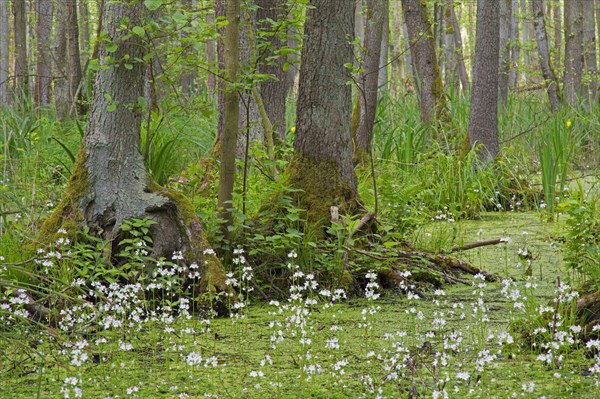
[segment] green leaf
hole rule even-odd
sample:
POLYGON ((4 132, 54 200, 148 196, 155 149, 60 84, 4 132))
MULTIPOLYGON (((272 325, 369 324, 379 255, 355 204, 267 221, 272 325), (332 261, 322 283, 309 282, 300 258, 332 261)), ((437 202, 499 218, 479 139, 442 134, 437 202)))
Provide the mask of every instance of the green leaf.
POLYGON ((106 46, 106 51, 110 53, 111 53, 115 52, 118 48, 118 45, 115 43, 111 43, 106 46))
POLYGON ((154 10, 158 9, 163 3, 163 0, 144 0, 144 5, 150 10, 154 10))
POLYGON ((116 110, 117 106, 116 102, 112 102, 107 108, 106 110, 109 112, 114 112, 116 110))
POLYGON ((144 28, 139 26, 136 26, 132 28, 132 32, 136 35, 141 37, 145 36, 145 30, 144 28))

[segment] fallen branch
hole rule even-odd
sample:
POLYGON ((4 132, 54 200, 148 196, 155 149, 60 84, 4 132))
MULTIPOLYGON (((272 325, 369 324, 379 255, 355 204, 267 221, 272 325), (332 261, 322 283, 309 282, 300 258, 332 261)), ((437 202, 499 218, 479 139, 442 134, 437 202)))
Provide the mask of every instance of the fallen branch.
POLYGON ((468 243, 461 246, 456 246, 452 247, 451 252, 454 252, 468 250, 484 246, 495 245, 505 242, 508 242, 508 239, 505 237, 496 238, 468 243))

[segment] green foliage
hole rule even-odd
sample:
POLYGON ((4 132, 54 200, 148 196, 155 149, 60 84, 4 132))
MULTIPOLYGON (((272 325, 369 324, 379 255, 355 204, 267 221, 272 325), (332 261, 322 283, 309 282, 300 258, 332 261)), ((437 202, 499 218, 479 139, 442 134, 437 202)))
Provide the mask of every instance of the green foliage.
POLYGON ((567 226, 567 230, 565 235, 564 254, 565 265, 579 274, 580 285, 585 285, 587 290, 591 291, 600 289, 600 212, 598 198, 592 195, 592 198, 586 201, 583 197, 570 199, 559 205, 559 209, 568 215, 566 222, 567 226))

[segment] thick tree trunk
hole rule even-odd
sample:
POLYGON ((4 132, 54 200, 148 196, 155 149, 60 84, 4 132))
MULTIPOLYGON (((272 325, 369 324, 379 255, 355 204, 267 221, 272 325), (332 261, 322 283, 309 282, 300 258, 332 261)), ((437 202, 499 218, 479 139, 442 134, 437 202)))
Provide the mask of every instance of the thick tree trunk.
POLYGON ((307 210, 307 218, 309 222, 323 222, 329 218, 330 206, 337 206, 342 213, 357 211, 357 182, 352 160, 351 125, 352 102, 351 100, 350 71, 345 65, 353 61, 353 54, 351 42, 354 34, 354 0, 341 0, 334 2, 327 0, 310 0, 305 25, 305 39, 301 58, 300 81, 297 108, 296 136, 294 142, 294 154, 289 169, 291 185, 303 191, 298 193, 300 206, 307 210))
POLYGON ((564 63, 565 67, 564 82, 564 91, 566 99, 570 105, 576 105, 581 93, 581 81, 584 64, 583 59, 583 0, 570 0, 565 3, 564 14, 565 36, 565 59, 564 63))
POLYGON ((51 67, 52 63, 51 50, 51 37, 54 8, 52 0, 39 0, 35 2, 36 12, 36 43, 37 49, 36 70, 34 94, 34 102, 37 104, 49 104, 51 99, 51 88, 52 76, 51 67))
POLYGON ((9 93, 10 89, 9 82, 9 62, 10 56, 9 52, 10 44, 9 6, 9 3, 5 1, 0 1, 0 106, 8 105, 9 101, 9 93))
POLYGON ((55 212, 45 223, 40 234, 41 239, 50 240, 59 228, 65 228, 72 235, 80 224, 89 227, 91 232, 112 241, 114 254, 123 235, 120 231, 123 221, 133 218, 148 218, 157 222, 151 228, 153 256, 170 259, 175 252, 181 251, 187 262, 195 262, 205 269, 201 289, 212 291, 225 288, 223 271, 218 260, 212 255, 202 253, 208 247, 202 226, 196 218, 191 203, 179 194, 161 188, 153 182, 144 167, 144 163, 139 148, 143 105, 139 100, 143 94, 145 64, 140 61, 145 56, 147 47, 138 36, 132 35, 125 41, 122 37, 128 32, 120 27, 123 18, 127 18, 131 26, 139 26, 144 23, 145 7, 142 2, 134 2, 129 5, 119 2, 107 2, 105 8, 106 23, 105 28, 112 41, 119 44, 116 51, 108 53, 105 42, 100 45, 100 63, 108 68, 97 71, 91 110, 82 148, 63 198, 55 212), (118 61, 128 56, 132 61, 130 70, 107 60, 109 55, 118 61))
POLYGON ((383 30, 382 20, 384 11, 380 0, 366 0, 366 20, 364 50, 363 60, 361 68, 364 71, 360 73, 358 85, 359 118, 354 141, 354 159, 356 163, 365 163, 369 158, 378 97, 378 80, 383 30))
POLYGON ((499 151, 498 136, 498 120, 497 116, 498 102, 498 78, 499 56, 499 10, 500 4, 495 0, 483 0, 478 3, 477 18, 477 30, 475 54, 470 118, 469 123, 469 138, 471 146, 481 145, 479 152, 481 161, 486 164, 494 158, 499 151))
POLYGON ((595 12, 595 5, 593 1, 590 0, 582 2, 583 10, 583 43, 584 65, 584 69, 587 76, 586 83, 583 90, 590 105, 595 103, 597 99, 598 83, 598 71, 597 64, 596 47, 595 12))
POLYGON ((402 5, 404 16, 408 31, 411 51, 417 75, 417 81, 419 85, 421 122, 425 123, 429 123, 446 117, 445 112, 445 99, 444 90, 436 55, 433 34, 427 8, 427 3, 417 0, 402 0, 402 5))
POLYGON ((224 110, 223 133, 221 139, 221 150, 220 157, 221 163, 218 196, 218 202, 221 218, 226 221, 223 231, 227 236, 227 227, 233 223, 232 206, 232 199, 235 177, 236 144, 238 133, 239 113, 240 113, 238 92, 234 87, 238 77, 239 59, 239 39, 240 5, 239 0, 229 0, 226 4, 225 13, 228 23, 225 29, 224 46, 224 63, 226 78, 229 85, 224 94, 224 110))
POLYGON ((531 7, 534 20, 539 60, 540 60, 540 65, 545 82, 552 111, 556 111, 560 108, 561 96, 559 90, 558 84, 550 59, 548 40, 543 12, 543 0, 530 0, 531 7))
POLYGON ((14 18, 14 46, 15 50, 14 67, 15 83, 14 87, 16 98, 23 99, 29 94, 29 79, 27 53, 27 38, 26 29, 27 25, 26 18, 26 3, 22 0, 13 0, 13 9, 12 7, 14 18))
POLYGON ((263 101, 266 113, 274 129, 276 137, 283 141, 286 132, 285 117, 285 110, 287 89, 286 74, 284 70, 285 59, 282 55, 277 57, 272 61, 263 61, 274 56, 276 52, 282 49, 284 43, 281 42, 279 34, 268 21, 276 22, 285 17, 285 1, 281 0, 257 0, 256 4, 259 8, 256 15, 256 20, 258 23, 256 30, 270 33, 267 37, 268 45, 265 51, 258 55, 259 60, 258 73, 271 75, 274 77, 260 84, 260 94, 263 101))
POLYGON ((511 26, 512 19, 511 16, 511 12, 512 0, 499 0, 500 14, 499 28, 500 56, 498 94, 500 103, 503 107, 506 106, 508 97, 509 79, 510 68, 512 59, 510 51, 511 47, 510 39, 512 35, 511 26))

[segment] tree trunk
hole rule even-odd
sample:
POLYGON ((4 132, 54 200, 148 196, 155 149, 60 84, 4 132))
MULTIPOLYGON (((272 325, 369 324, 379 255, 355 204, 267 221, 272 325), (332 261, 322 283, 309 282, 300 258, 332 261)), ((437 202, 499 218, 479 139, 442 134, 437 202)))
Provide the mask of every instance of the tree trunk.
POLYGON ((560 0, 551 0, 555 2, 554 3, 553 11, 554 31, 554 40, 553 65, 561 65, 562 61, 562 56, 561 58, 562 50, 562 39, 563 33, 562 24, 560 0))
POLYGON ((473 78, 473 82, 470 117, 469 122, 469 139, 472 147, 480 143, 479 152, 480 158, 485 165, 495 157, 499 151, 498 136, 498 119, 497 115, 498 101, 499 36, 499 10, 500 4, 495 0, 483 0, 478 3, 477 18, 477 30, 473 78))
POLYGON ((275 56, 278 51, 282 49, 284 43, 281 42, 279 34, 274 28, 269 21, 275 23, 285 17, 285 1, 281 0, 257 0, 255 4, 259 7, 257 11, 256 18, 258 24, 256 31, 268 32, 267 39, 268 45, 265 51, 258 55, 258 73, 272 75, 273 77, 262 83, 259 91, 264 104, 266 113, 276 133, 275 136, 281 140, 285 138, 286 129, 285 120, 285 112, 287 88, 286 73, 283 69, 286 59, 282 56, 275 56), (265 61, 263 60, 275 57, 273 61, 265 61))
POLYGON ((458 53, 456 47, 456 43, 454 39, 454 25, 452 22, 452 9, 454 4, 454 0, 445 0, 443 11, 443 46, 442 46, 444 57, 444 80, 446 88, 454 87, 454 91, 458 93, 459 84, 460 82, 458 76, 458 53))
POLYGON ((510 39, 512 35, 511 28, 511 12, 512 0, 499 0, 500 15, 499 28, 499 37, 500 55, 498 95, 500 104, 504 107, 507 103, 508 96, 509 78, 511 60, 510 47, 511 49, 510 39))
POLYGON ((570 105, 576 105, 581 93, 581 78, 584 65, 583 58, 583 0, 570 0, 565 3, 564 14, 565 36, 565 59, 564 63, 565 67, 564 80, 564 91, 566 99, 570 105))
POLYGON ((392 30, 391 34, 392 46, 392 60, 391 64, 392 68, 392 74, 393 78, 390 83, 392 92, 392 95, 397 95, 404 91, 404 87, 406 80, 406 73, 404 65, 404 46, 402 45, 403 41, 403 24, 401 16, 401 12, 399 2, 392 2, 392 30))
POLYGON ((384 94, 388 93, 389 79, 388 75, 389 61, 390 39, 389 2, 386 1, 382 2, 383 10, 383 14, 381 22, 383 28, 382 33, 378 80, 378 97, 381 98, 384 94))
POLYGON ((89 58, 90 52, 90 42, 91 38, 90 31, 90 19, 89 4, 89 0, 79 0, 78 5, 80 33, 80 52, 83 54, 82 59, 83 64, 87 64, 89 58))
POLYGON ((15 51, 14 66, 15 84, 14 88, 16 97, 22 100, 26 98, 29 92, 29 88, 27 50, 27 46, 26 29, 27 25, 26 18, 26 3, 22 0, 13 0, 14 30, 14 45, 15 51))
POLYGON ((0 106, 8 105, 10 88, 9 83, 9 63, 10 55, 9 51, 10 45, 9 5, 8 1, 0 1, 0 106))
POLYGON ((598 81, 598 75, 596 49, 595 13, 595 6, 594 1, 589 0, 587 1, 582 1, 583 11, 583 44, 584 66, 584 70, 587 76, 586 82, 588 82, 583 89, 583 91, 590 106, 595 103, 597 99, 598 81))
POLYGON ((521 12, 521 42, 523 45, 522 49, 523 57, 523 70, 525 77, 526 82, 529 83, 531 80, 531 67, 530 69, 531 61, 531 51, 530 44, 531 40, 530 29, 530 23, 528 19, 528 15, 527 4, 526 0, 520 0, 521 12))
POLYGON ((67 1, 66 10, 67 10, 66 33, 67 60, 68 70, 67 78, 68 82, 69 115, 77 115, 77 106, 81 96, 80 86, 82 79, 82 71, 79 47, 79 33, 77 3, 74 1, 67 1))
POLYGON ((111 240, 113 253, 118 253, 118 243, 126 235, 119 230, 124 221, 133 218, 148 218, 157 222, 150 229, 153 256, 171 259, 174 253, 181 251, 187 262, 195 262, 203 268, 202 289, 212 291, 225 289, 224 276, 220 263, 213 255, 202 253, 207 247, 205 234, 190 202, 179 194, 162 188, 153 182, 144 167, 143 159, 139 150, 142 114, 144 110, 139 100, 143 94, 145 65, 142 60, 148 48, 136 34, 122 40, 127 31, 121 28, 122 19, 127 18, 131 26, 142 26, 147 11, 142 2, 125 3, 119 2, 107 2, 105 6, 105 28, 113 43, 119 43, 115 52, 107 52, 107 43, 100 44, 100 63, 108 68, 97 71, 91 109, 82 148, 62 200, 52 216, 45 223, 40 234, 41 239, 51 240, 59 228, 63 228, 73 235, 77 226, 84 225, 103 239, 111 240), (132 60, 131 69, 116 65, 107 59, 109 55, 115 60, 122 60, 124 56, 132 60))
POLYGON ((511 39, 512 63, 509 75, 509 87, 513 90, 517 87, 519 79, 520 50, 519 10, 519 0, 511 0, 511 39))
POLYGON ((530 0, 531 9, 534 19, 534 26, 536 34, 536 38, 540 65, 545 82, 552 111, 556 111, 560 108, 561 96, 559 90, 558 83, 553 69, 551 64, 549 51, 548 40, 543 12, 543 0, 530 0))
POLYGON ((378 92, 378 80, 383 30, 382 22, 384 10, 381 0, 366 0, 366 19, 365 36, 363 60, 361 68, 364 71, 360 73, 358 85, 359 118, 354 141, 354 157, 355 163, 364 164, 369 158, 374 124, 377 104, 378 92))
POLYGON ((34 102, 37 104, 49 104, 51 99, 51 81, 52 83, 51 70, 52 61, 51 52, 51 37, 54 8, 52 0, 39 0, 35 2, 36 12, 36 40, 37 52, 34 94, 34 102))
POLYGON ((456 14, 454 7, 450 7, 450 14, 451 22, 453 27, 453 31, 459 75, 462 87, 465 92, 468 92, 470 89, 470 85, 467 71, 464 59, 464 52, 465 50, 463 44, 461 31, 456 14))
POLYGON ((351 121, 352 108, 350 79, 352 74, 345 64, 352 63, 353 55, 351 42, 354 34, 354 0, 341 0, 333 2, 329 0, 312 0, 308 3, 313 7, 307 9, 305 27, 305 39, 301 57, 300 81, 297 108, 296 136, 294 142, 294 154, 289 167, 289 177, 291 185, 302 190, 297 195, 301 207, 307 210, 307 221, 321 223, 329 219, 331 205, 339 207, 341 213, 354 213, 357 208, 357 181, 352 162, 351 121))
POLYGON ((225 15, 228 23, 225 29, 224 44, 224 63, 226 80, 229 84, 224 93, 224 108, 223 131, 221 139, 221 150, 220 157, 221 163, 218 196, 218 202, 221 217, 225 222, 223 232, 227 237, 227 227, 233 223, 232 204, 231 204, 235 179, 236 144, 238 133, 239 113, 240 113, 238 93, 234 85, 237 81, 239 64, 239 40, 240 0, 227 0, 225 7, 225 15))
POLYGON ((410 43, 410 47, 416 71, 420 97, 420 109, 421 121, 426 124, 446 117, 445 112, 445 98, 443 84, 441 79, 439 66, 436 55, 433 34, 427 8, 427 3, 416 0, 402 0, 402 6, 410 43))
POLYGON ((58 0, 56 3, 56 13, 53 56, 54 61, 53 65, 54 83, 54 100, 57 119, 62 120, 68 116, 70 107, 69 98, 68 71, 67 46, 66 36, 67 26, 67 5, 65 0, 58 0))

